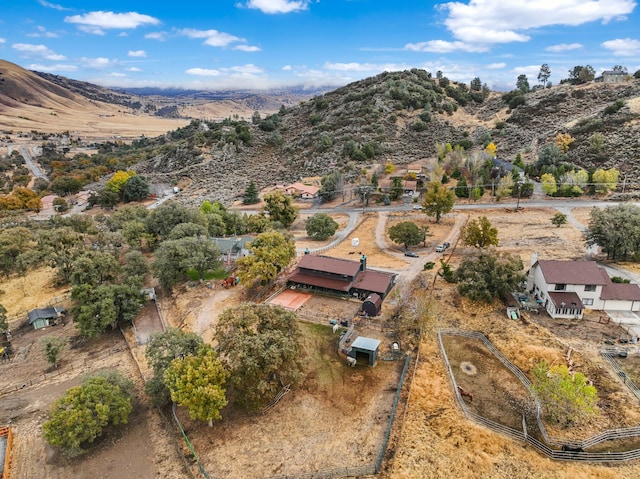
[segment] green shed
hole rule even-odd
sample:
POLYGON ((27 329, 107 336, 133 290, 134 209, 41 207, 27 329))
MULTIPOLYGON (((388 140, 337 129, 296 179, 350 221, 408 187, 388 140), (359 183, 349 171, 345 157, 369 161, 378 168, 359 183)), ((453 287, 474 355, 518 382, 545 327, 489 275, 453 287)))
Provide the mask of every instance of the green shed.
POLYGON ((381 341, 376 339, 359 336, 353 342, 349 351, 348 356, 356 359, 365 358, 370 366, 374 366, 377 358, 381 341))
POLYGON ((52 307, 35 309, 28 313, 29 324, 31 324, 36 330, 56 324, 58 320, 65 312, 64 308, 52 307))

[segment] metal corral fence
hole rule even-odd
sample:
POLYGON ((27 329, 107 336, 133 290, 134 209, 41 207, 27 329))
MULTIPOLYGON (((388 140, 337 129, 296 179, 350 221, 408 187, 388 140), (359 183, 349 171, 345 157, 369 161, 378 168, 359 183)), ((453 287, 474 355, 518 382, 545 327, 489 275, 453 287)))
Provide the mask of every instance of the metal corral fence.
POLYGON ((8 479, 9 475, 9 470, 13 436, 11 427, 6 426, 4 427, 0 427, 0 447, 0 467, 3 467, 0 471, 2 474, 1 479, 8 479))
POLYGON ((548 435, 541 419, 541 409, 539 401, 531 388, 531 383, 521 370, 504 357, 483 334, 475 331, 468 331, 453 329, 439 329, 438 334, 438 341, 452 384, 454 392, 465 415, 471 420, 492 430, 509 437, 529 444, 548 457, 555 460, 612 463, 617 463, 640 459, 640 448, 621 452, 587 452, 583 450, 603 442, 635 437, 640 437, 640 427, 635 427, 607 430, 583 441, 561 442, 551 439, 548 435), (530 393, 536 404, 536 426, 543 438, 542 442, 528 433, 526 422, 523 415, 523 430, 518 430, 490 420, 471 411, 467 407, 458 389, 453 370, 449 362, 442 340, 442 335, 450 335, 466 337, 480 340, 522 383, 530 393), (554 448, 549 445, 559 447, 559 449, 554 448))
POLYGON ((172 414, 175 421, 178 426, 181 433, 195 460, 202 475, 207 479, 215 479, 210 476, 204 468, 202 464, 200 463, 199 458, 182 425, 177 416, 176 411, 176 404, 175 401, 172 405, 172 414))
POLYGON ((605 348, 600 351, 601 356, 603 357, 616 372, 633 394, 640 400, 640 390, 634 382, 629 378, 625 371, 624 372, 615 359, 615 356, 618 356, 618 350, 611 348, 605 348))

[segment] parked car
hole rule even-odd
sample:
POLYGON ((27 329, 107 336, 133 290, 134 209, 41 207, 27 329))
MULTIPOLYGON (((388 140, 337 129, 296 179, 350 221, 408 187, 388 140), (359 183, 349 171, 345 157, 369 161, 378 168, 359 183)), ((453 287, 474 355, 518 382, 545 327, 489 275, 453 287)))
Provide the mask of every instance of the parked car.
POLYGON ((412 209, 415 210, 422 210, 422 206, 420 205, 413 205, 412 209))
POLYGON ((404 254, 405 256, 414 258, 418 258, 420 256, 416 253, 411 251, 406 251, 404 254))
POLYGON ((442 244, 441 244, 436 247, 435 252, 444 252, 445 250, 445 246, 442 244))
POLYGON ((445 249, 447 249, 451 246, 450 242, 443 242, 443 244, 441 245, 443 245, 445 249))

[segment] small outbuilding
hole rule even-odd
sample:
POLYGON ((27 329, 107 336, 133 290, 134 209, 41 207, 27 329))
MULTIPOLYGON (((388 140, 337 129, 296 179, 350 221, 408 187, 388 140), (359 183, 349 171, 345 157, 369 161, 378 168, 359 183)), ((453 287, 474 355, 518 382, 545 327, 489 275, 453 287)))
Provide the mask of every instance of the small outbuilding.
POLYGON ((369 366, 374 366, 377 358, 381 341, 376 339, 359 336, 353 342, 349 351, 348 356, 356 359, 365 358, 367 359, 369 366))
POLYGON ((54 307, 47 307, 49 308, 35 309, 29 312, 28 313, 29 324, 33 325, 34 329, 38 330, 39 329, 56 324, 59 319, 63 316, 66 311, 62 308, 54 307))
POLYGON ((372 293, 365 299, 362 305, 361 310, 368 316, 372 317, 376 316, 380 313, 382 305, 382 299, 377 293, 372 293))

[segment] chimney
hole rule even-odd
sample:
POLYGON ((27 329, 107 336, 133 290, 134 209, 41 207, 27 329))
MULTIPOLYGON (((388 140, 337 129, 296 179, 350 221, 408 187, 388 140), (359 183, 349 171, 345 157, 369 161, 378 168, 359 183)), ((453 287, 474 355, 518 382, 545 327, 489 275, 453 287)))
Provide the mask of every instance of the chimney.
POLYGON ((360 263, 360 271, 365 271, 366 269, 366 257, 364 254, 361 256, 360 263))
POLYGON ((306 255, 310 254, 310 251, 308 247, 306 249, 305 247, 304 254, 306 255))

